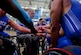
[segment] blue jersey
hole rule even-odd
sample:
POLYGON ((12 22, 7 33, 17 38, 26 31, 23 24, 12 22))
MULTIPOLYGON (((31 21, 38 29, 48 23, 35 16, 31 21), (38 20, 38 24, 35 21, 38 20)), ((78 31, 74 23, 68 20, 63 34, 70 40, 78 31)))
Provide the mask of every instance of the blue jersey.
POLYGON ((0 32, 2 32, 5 28, 5 27, 8 23, 8 17, 6 16, 2 17, 0 17, 0 32))
POLYGON ((64 15, 62 19, 62 23, 61 23, 64 30, 66 36, 72 37, 76 37, 81 35, 81 5, 79 1, 77 0, 71 0, 72 5, 69 11, 64 15))
POLYGON ((0 17, 0 36, 7 37, 11 36, 10 35, 4 32, 3 31, 8 23, 8 17, 6 16, 2 16, 4 17, 0 17))

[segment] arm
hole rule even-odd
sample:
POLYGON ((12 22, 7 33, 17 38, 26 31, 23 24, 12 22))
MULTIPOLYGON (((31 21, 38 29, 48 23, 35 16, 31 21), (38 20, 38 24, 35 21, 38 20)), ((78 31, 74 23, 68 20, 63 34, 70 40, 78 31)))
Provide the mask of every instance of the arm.
POLYGON ((22 26, 19 25, 14 22, 10 19, 9 18, 8 22, 10 25, 11 26, 15 29, 19 30, 19 31, 27 33, 31 33, 31 30, 22 26))
POLYGON ((20 5, 17 1, 18 0, 1 0, 0 3, 0 8, 1 8, 9 14, 16 18, 30 29, 31 29, 31 32, 35 34, 37 32, 34 27, 31 19, 28 13, 26 15, 26 11, 25 13, 24 9, 22 9, 20 5))
POLYGON ((59 28, 60 20, 62 13, 61 14, 62 10, 62 0, 53 0, 51 3, 51 9, 50 13, 51 21, 51 33, 52 43, 52 47, 56 47, 58 39, 59 33, 59 28))
MULTIPOLYGON (((60 27, 59 32, 59 36, 63 36, 64 35, 64 31, 63 31, 62 27, 60 27)), ((50 34, 51 32, 52 31, 48 28, 43 27, 42 30, 43 28, 44 32, 46 32, 50 34)))

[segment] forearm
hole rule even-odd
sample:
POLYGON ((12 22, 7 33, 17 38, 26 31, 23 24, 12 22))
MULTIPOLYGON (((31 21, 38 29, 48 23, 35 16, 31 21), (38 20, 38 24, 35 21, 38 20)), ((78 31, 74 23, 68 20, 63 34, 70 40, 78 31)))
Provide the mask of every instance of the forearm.
POLYGON ((56 12, 55 12, 51 14, 51 21, 52 19, 51 24, 51 33, 52 43, 52 47, 56 47, 57 45, 59 34, 59 27, 60 19, 59 18, 61 17, 57 17, 60 15, 56 14, 56 12))
POLYGON ((59 25, 58 27, 52 26, 51 27, 51 33, 52 43, 52 47, 56 47, 58 42, 59 30, 59 25))
POLYGON ((62 8, 61 4, 62 0, 54 0, 51 4, 51 9, 50 13, 51 21, 51 33, 52 43, 52 47, 56 47, 57 45, 59 34, 59 32, 60 20, 62 14, 61 11, 62 13, 62 8))
POLYGON ((25 33, 31 33, 31 30, 25 27, 19 25, 12 20, 10 18, 8 21, 8 24, 14 28, 15 29, 25 33))
POLYGON ((31 33, 31 30, 27 28, 23 27, 19 28, 21 29, 17 29, 20 31, 26 33, 31 33))

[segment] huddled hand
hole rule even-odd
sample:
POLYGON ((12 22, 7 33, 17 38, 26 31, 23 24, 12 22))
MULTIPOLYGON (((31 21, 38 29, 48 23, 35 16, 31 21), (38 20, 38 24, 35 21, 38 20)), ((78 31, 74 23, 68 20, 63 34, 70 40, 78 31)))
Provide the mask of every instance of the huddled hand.
POLYGON ((38 36, 44 36, 45 34, 43 33, 50 33, 50 31, 49 26, 38 26, 37 28, 36 26, 36 30, 39 32, 35 34, 38 36))

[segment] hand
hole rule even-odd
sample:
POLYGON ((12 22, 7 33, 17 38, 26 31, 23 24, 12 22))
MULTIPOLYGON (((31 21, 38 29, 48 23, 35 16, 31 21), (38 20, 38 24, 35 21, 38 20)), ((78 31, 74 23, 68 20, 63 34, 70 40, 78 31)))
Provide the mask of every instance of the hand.
POLYGON ((43 27, 42 30, 43 28, 43 32, 50 33, 52 31, 50 29, 43 27))
POLYGON ((4 45, 3 44, 3 40, 1 38, 0 40, 0 46, 4 45))
POLYGON ((38 33, 35 35, 39 36, 43 36, 43 34, 42 33, 38 33))
POLYGON ((39 32, 37 33, 42 33, 44 31, 40 30, 36 30, 39 32))
POLYGON ((37 29, 42 30, 43 26, 38 26, 37 29))
POLYGON ((50 29, 50 25, 44 25, 46 26, 42 26, 45 28, 50 29))
POLYGON ((43 26, 39 26, 35 28, 37 29, 36 30, 40 33, 44 32, 43 31, 43 28, 42 30, 43 26))
POLYGON ((45 33, 36 33, 36 36, 43 36, 41 37, 45 36, 45 33))

